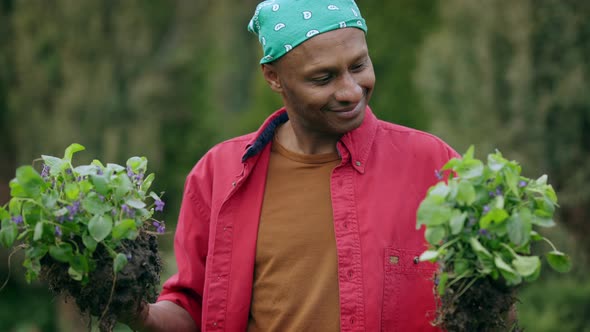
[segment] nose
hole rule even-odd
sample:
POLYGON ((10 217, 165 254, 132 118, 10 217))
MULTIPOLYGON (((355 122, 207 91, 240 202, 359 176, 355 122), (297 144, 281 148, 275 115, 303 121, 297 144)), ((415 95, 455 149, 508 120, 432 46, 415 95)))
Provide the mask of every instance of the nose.
POLYGON ((357 81, 350 73, 346 73, 340 77, 339 84, 335 93, 335 98, 339 103, 354 104, 360 102, 363 97, 364 93, 362 88, 357 81))

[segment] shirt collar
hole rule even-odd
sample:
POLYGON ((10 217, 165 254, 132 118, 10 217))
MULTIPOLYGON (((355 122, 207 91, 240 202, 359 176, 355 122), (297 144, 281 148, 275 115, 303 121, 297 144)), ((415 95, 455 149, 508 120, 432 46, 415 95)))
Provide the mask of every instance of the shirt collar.
MULTIPOLYGON (((363 123, 357 128, 345 134, 341 139, 339 143, 339 153, 344 158, 349 157, 353 167, 361 173, 364 173, 367 160, 377 131, 378 121, 371 109, 367 106, 363 123), (342 148, 346 149, 346 153, 343 153, 342 148)), ((246 145, 245 152, 242 157, 242 163, 251 157, 260 153, 265 146, 272 141, 276 128, 288 120, 288 116, 285 108, 283 107, 272 114, 267 118, 255 134, 253 139, 246 145)))

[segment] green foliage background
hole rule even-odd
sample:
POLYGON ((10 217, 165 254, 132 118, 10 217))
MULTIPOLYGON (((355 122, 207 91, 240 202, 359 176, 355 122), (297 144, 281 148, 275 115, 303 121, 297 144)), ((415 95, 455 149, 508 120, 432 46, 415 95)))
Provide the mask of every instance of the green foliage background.
MULTIPOLYGON (((205 151, 220 140, 256 129, 262 120, 282 103, 266 86, 259 72, 260 50, 256 40, 245 28, 257 1, 131 0, 0 0, 0 205, 8 200, 8 183, 18 165, 27 164, 42 154, 59 155, 72 141, 86 145, 87 151, 77 156, 84 163, 94 158, 119 164, 132 155, 144 155, 150 160, 149 168, 158 175, 154 189, 166 192, 168 226, 172 231, 186 174, 205 151)), ((371 105, 380 118, 436 133, 461 152, 474 143, 482 156, 498 147, 507 158, 520 161, 527 177, 547 173, 560 198, 560 247, 574 255, 574 271, 566 278, 549 274, 541 283, 522 289, 521 324, 533 331, 589 331, 590 290, 587 279, 590 244, 582 238, 590 232, 590 91, 590 2, 579 0, 493 0, 484 2, 465 0, 358 0, 369 27, 368 41, 377 77, 377 86, 371 105)), ((29 286, 24 283, 18 254, 12 260, 9 285, 0 294, 0 331, 75 331, 85 324, 57 299, 53 299, 40 284, 29 286)), ((171 249, 172 233, 161 240, 168 274, 175 272, 171 249)), ((0 250, 0 280, 9 274, 8 252, 0 250)))

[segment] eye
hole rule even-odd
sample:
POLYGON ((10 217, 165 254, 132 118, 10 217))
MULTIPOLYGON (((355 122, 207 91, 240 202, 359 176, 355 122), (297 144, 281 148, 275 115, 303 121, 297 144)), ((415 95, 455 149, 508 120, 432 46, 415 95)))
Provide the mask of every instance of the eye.
POLYGON ((353 72, 358 72, 362 71, 365 67, 366 66, 366 62, 364 60, 363 62, 355 64, 349 68, 353 72))
POLYGON ((318 85, 324 85, 330 82, 332 78, 332 75, 322 75, 324 76, 320 76, 311 78, 311 82, 318 85))

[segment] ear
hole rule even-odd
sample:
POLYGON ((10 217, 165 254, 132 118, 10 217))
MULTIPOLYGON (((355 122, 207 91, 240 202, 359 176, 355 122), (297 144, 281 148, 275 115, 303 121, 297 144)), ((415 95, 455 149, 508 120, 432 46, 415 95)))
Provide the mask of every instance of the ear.
POLYGON ((263 75, 265 79, 269 85, 272 90, 278 93, 282 93, 282 86, 280 82, 279 74, 275 65, 271 64, 262 64, 261 67, 263 75))

